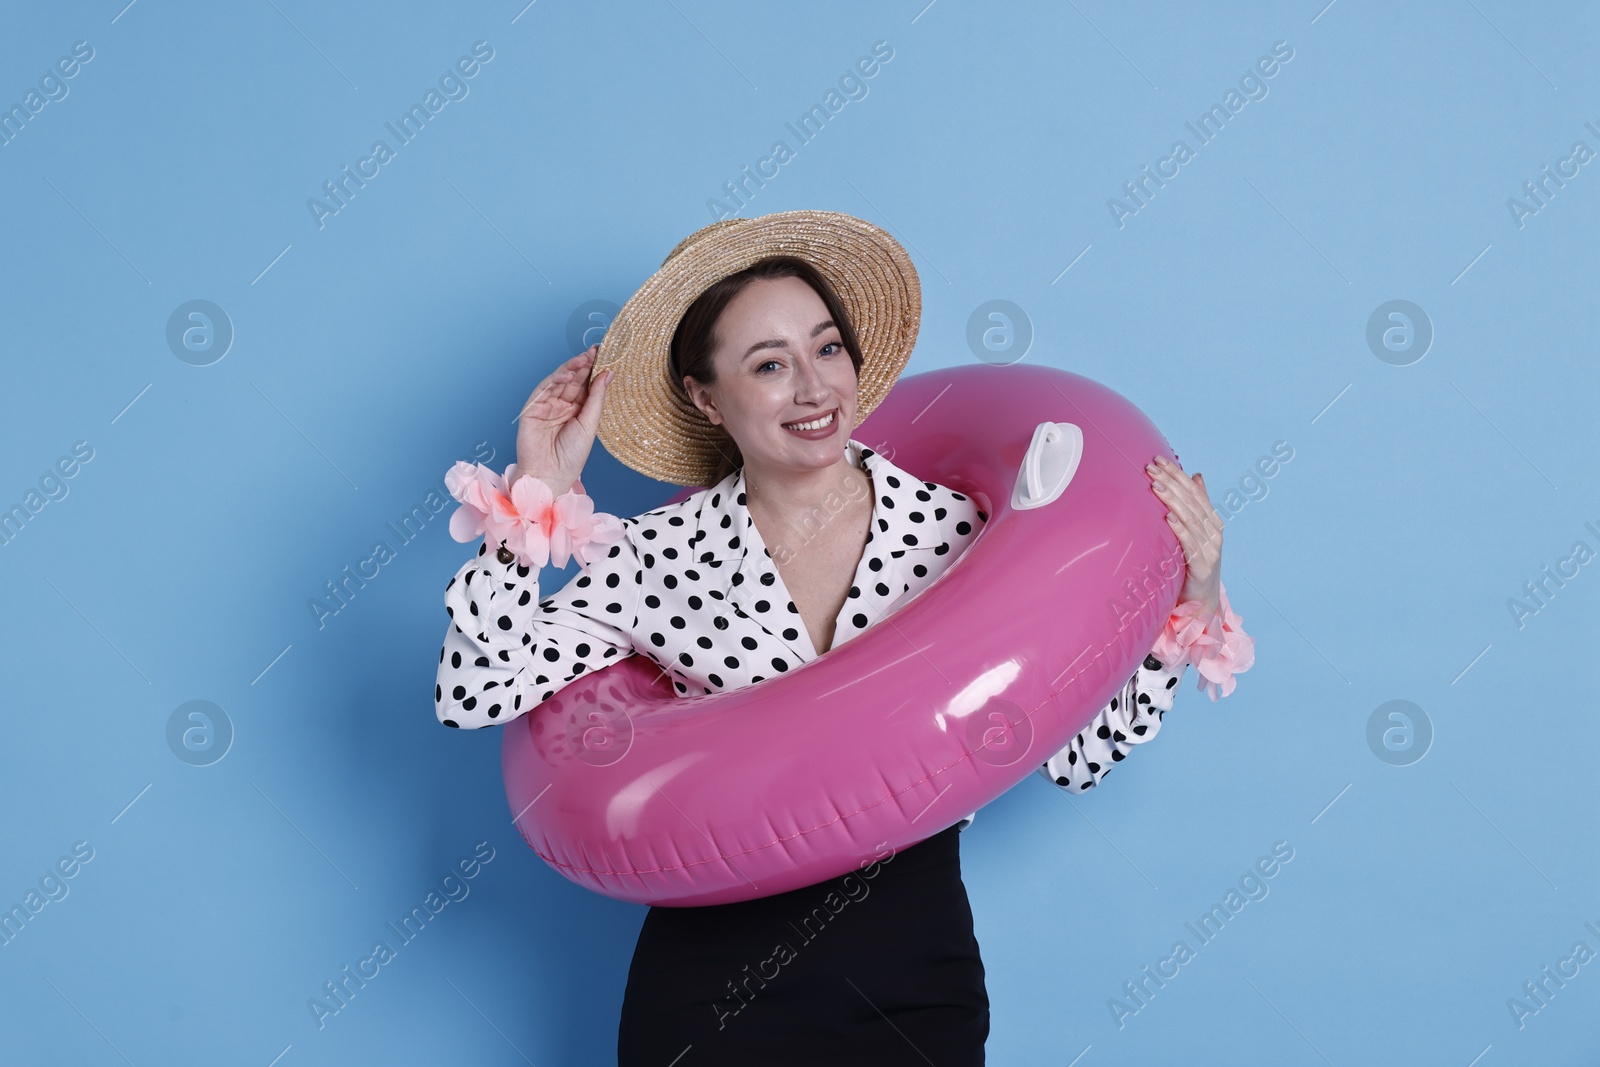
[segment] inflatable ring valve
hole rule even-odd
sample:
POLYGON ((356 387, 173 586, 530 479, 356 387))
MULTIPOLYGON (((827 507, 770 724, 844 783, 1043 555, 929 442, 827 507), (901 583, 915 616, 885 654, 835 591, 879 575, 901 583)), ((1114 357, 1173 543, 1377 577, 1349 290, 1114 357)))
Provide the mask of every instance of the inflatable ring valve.
POLYGON ((1036 508, 1049 503, 1059 497, 1075 474, 1082 456, 1083 438, 1081 429, 1073 423, 1045 421, 1037 426, 1013 492, 1012 507, 1017 510, 1036 508))

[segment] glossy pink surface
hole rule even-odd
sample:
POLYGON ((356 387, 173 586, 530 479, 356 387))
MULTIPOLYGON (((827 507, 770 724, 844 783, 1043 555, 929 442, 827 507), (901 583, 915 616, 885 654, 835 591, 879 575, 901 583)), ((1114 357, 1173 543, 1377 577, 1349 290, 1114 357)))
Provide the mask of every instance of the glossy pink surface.
POLYGON ((1183 553, 1143 467, 1157 455, 1174 455, 1158 429, 1125 398, 1082 376, 1046 367, 983 364, 902 377, 868 420, 850 434, 908 471, 973 497, 989 518, 979 535, 946 573, 871 629, 804 665, 742 690, 679 699, 647 658, 635 655, 576 681, 504 728, 502 763, 509 806, 526 841, 549 865, 574 882, 616 899, 665 906, 705 905, 763 897, 838 876, 870 862, 883 842, 895 850, 928 838, 1010 789, 1090 722, 1149 652, 1184 583, 1183 553), (1020 465, 1040 421, 1075 422, 1084 432, 1084 455, 1070 486, 1051 504, 1019 511, 1009 505, 1020 465))

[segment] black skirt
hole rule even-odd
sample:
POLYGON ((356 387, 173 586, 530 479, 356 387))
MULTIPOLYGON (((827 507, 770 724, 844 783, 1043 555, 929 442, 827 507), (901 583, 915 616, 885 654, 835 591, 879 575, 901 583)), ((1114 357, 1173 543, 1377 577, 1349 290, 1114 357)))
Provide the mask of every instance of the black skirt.
POLYGON ((696 1067, 803 1064, 964 1067, 982 1066, 990 1021, 984 971, 959 861, 959 828, 952 827, 865 868, 810 886, 756 900, 689 908, 651 907, 641 928, 626 986, 618 1036, 618 1067, 696 1067))

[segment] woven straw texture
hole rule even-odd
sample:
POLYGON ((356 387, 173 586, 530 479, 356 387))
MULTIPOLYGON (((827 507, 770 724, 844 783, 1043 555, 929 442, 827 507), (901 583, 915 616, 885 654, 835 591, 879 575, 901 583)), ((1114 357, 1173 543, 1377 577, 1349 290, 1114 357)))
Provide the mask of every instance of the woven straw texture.
POLYGON ((865 420, 888 392, 908 361, 920 327, 921 298, 918 274, 903 246, 884 230, 852 215, 816 210, 799 210, 711 223, 682 240, 622 308, 604 335, 591 376, 613 368, 597 437, 619 461, 653 478, 682 486, 707 486, 714 474, 720 453, 736 454, 723 427, 712 425, 671 380, 670 355, 671 339, 684 312, 710 285, 771 255, 793 255, 811 262, 835 289, 853 322, 861 349, 856 425, 865 420))

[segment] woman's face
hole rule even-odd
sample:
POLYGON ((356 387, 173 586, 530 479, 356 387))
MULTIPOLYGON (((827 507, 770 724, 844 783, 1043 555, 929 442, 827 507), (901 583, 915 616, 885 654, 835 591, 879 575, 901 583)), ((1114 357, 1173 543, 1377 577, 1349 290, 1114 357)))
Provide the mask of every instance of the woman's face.
POLYGON ((714 329, 719 344, 713 355, 718 381, 709 389, 688 378, 685 383, 696 403, 712 423, 723 426, 738 444, 747 466, 818 469, 840 462, 857 410, 857 371, 824 302, 808 284, 796 277, 755 279, 727 304, 714 329), (831 414, 831 422, 821 430, 804 435, 789 428, 795 423, 812 422, 831 414))

